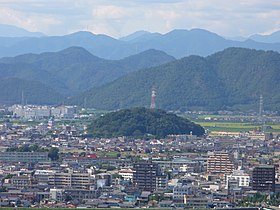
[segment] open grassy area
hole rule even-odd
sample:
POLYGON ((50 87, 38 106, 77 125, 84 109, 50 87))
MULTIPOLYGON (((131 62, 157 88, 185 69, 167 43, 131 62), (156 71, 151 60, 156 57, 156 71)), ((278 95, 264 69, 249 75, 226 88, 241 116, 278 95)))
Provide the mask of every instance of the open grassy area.
MULTIPOLYGON (((249 123, 235 122, 215 122, 211 121, 213 122, 196 122, 201 125, 206 129, 210 130, 211 131, 220 132, 224 131, 225 132, 244 132, 249 131, 256 130, 261 127, 261 125, 249 123)), ((272 127, 270 128, 268 128, 264 131, 269 132, 276 133, 280 133, 280 124, 275 124, 269 123, 265 125, 268 126, 272 127)))

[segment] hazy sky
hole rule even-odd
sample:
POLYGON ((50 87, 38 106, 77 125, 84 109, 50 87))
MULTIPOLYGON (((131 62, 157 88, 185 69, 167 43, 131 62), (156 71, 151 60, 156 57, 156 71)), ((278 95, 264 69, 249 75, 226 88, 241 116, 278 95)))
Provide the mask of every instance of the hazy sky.
POLYGON ((165 33, 174 29, 182 29, 201 28, 206 29, 224 36, 248 36, 256 33, 265 34, 269 34, 280 29, 280 0, 0 0, 0 23, 14 25, 24 28, 30 31, 39 31, 49 35, 57 35, 66 34, 82 30, 88 30, 97 34, 107 34, 117 38, 139 30, 146 30, 152 32, 156 32, 165 33))

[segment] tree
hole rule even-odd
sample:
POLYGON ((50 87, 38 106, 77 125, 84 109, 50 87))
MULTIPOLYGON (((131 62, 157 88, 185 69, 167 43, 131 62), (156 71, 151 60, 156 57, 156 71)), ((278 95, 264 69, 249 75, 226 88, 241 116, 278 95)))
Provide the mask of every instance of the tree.
POLYGON ((53 147, 49 150, 48 155, 48 157, 53 161, 55 161, 59 159, 59 149, 54 147, 53 147))

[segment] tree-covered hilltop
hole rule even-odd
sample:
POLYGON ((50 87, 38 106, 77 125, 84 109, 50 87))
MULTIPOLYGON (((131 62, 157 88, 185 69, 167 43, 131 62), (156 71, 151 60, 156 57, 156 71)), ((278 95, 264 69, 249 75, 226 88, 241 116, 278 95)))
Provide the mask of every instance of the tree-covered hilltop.
POLYGON ((175 134, 190 134, 191 131, 195 135, 203 135, 205 131, 201 126, 194 123, 186 119, 170 113, 166 113, 165 111, 157 109, 153 110, 144 108, 133 108, 131 109, 124 109, 116 112, 112 112, 105 115, 93 121, 89 127, 89 131, 93 136, 98 137, 117 137, 121 136, 138 137, 142 137, 153 136, 156 138, 163 138, 168 135, 175 134))

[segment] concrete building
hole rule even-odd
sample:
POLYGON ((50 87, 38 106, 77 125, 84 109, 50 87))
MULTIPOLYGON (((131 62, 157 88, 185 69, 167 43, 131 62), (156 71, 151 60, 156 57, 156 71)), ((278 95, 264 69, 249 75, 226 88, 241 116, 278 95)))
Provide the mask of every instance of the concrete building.
POLYGON ((187 199, 188 195, 192 195, 193 193, 192 187, 191 183, 177 183, 177 184, 173 189, 173 202, 178 203, 185 203, 186 201, 186 197, 187 199))
POLYGON ((15 176, 11 178, 11 182, 12 186, 18 189, 22 189, 23 188, 32 186, 32 177, 30 176, 15 176))
POLYGON ((140 161, 142 162, 135 163, 133 169, 135 172, 133 176, 133 182, 136 188, 146 191, 154 191, 156 188, 156 177, 159 173, 159 168, 158 164, 154 163, 153 163, 150 161, 140 161))
POLYGON ((238 169, 240 170, 233 170, 232 174, 228 175, 226 175, 226 189, 228 189, 228 185, 230 180, 235 180, 237 181, 237 185, 240 187, 248 187, 250 183, 250 178, 249 174, 247 174, 242 170, 238 169))
POLYGON ((48 161, 48 152, 1 152, 0 155, 0 161, 11 162, 32 162, 32 163, 48 161))
POLYGON ((49 196, 50 199, 56 201, 63 201, 64 199, 64 189, 57 189, 53 188, 55 189, 50 189, 49 196))
POLYGON ((207 171, 208 173, 223 174, 231 174, 234 169, 234 165, 230 159, 230 157, 228 153, 224 152, 213 152, 208 155, 207 164, 207 171))
POLYGON ((252 186, 253 190, 259 191, 262 192, 275 192, 275 167, 271 165, 266 165, 264 166, 258 166, 253 169, 252 178, 252 186))
POLYGON ((125 180, 130 181, 134 180, 133 179, 133 175, 134 171, 131 169, 121 169, 121 171, 120 169, 118 173, 119 175, 120 176, 125 180))
POLYGON ((34 177, 36 181, 38 184, 39 185, 48 185, 49 180, 49 176, 54 174, 56 172, 53 170, 36 170, 34 174, 34 177))
POLYGON ((167 188, 168 182, 168 178, 166 174, 161 174, 163 175, 157 175, 156 178, 156 191, 159 192, 164 192, 167 188))
POLYGON ((84 189, 90 189, 91 186, 94 185, 94 178, 92 177, 87 173, 55 173, 50 175, 49 174, 48 180, 49 178, 48 183, 49 185, 57 188, 61 188, 65 189, 65 188, 84 189))

